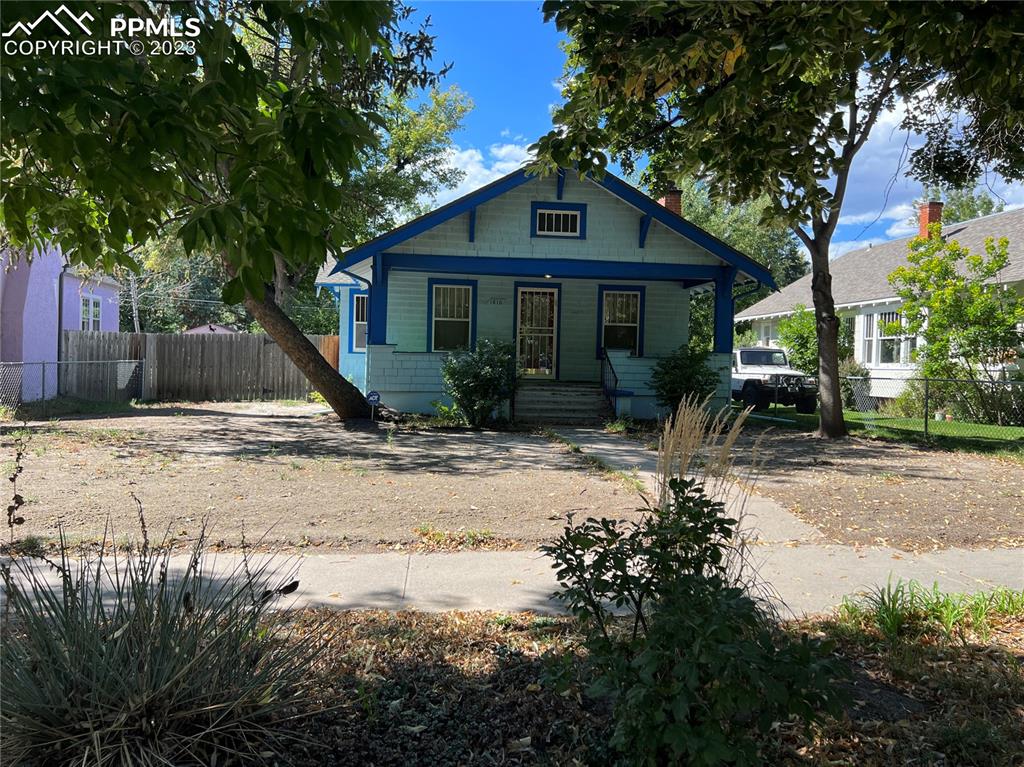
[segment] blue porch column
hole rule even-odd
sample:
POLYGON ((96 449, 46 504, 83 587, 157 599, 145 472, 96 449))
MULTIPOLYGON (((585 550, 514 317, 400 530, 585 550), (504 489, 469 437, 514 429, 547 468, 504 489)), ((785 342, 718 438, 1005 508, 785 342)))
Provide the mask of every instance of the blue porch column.
POLYGON ((384 260, 381 254, 374 254, 372 262, 372 281, 368 290, 369 311, 367 333, 367 345, 379 345, 386 344, 387 292, 387 270, 383 262, 384 260))
POLYGON ((737 271, 736 267, 725 267, 715 278, 714 329, 714 352, 731 355, 733 348, 733 320, 734 312, 733 287, 737 271))

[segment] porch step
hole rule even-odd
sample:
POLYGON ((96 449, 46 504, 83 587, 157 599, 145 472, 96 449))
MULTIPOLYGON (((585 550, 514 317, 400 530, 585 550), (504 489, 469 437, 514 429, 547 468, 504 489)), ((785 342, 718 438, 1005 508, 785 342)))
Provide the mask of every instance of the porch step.
POLYGON ((516 395, 515 421, 526 424, 602 424, 613 417, 613 412, 599 384, 563 382, 529 382, 520 385, 516 395))

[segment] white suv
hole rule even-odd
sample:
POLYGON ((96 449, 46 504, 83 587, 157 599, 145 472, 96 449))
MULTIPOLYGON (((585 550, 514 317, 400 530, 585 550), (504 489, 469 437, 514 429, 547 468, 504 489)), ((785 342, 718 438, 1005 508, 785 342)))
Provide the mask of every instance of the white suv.
POLYGON ((813 414, 817 407, 818 383, 816 378, 805 374, 790 367, 784 351, 770 348, 756 347, 735 350, 733 356, 731 392, 734 400, 743 402, 744 406, 760 411, 766 409, 772 404, 794 405, 798 413, 813 414))

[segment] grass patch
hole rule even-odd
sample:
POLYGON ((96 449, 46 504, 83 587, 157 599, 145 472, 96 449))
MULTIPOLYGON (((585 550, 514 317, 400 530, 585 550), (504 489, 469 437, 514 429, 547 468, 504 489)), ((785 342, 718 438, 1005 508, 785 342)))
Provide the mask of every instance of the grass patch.
MULTIPOLYGON (((887 416, 881 413, 846 410, 843 415, 850 433, 855 435, 941 448, 945 450, 981 453, 1024 463, 1024 427, 986 425, 958 421, 948 422, 928 421, 929 434, 925 438, 923 420, 887 416)), ((818 427, 818 414, 798 414, 794 408, 777 406, 763 412, 751 414, 751 419, 775 426, 811 431, 818 427)))
POLYGON ((513 540, 500 538, 491 530, 461 529, 453 531, 439 529, 429 524, 422 524, 415 528, 414 532, 419 539, 418 548, 428 551, 491 550, 504 550, 519 548, 519 544, 513 540))
POLYGON ((44 401, 28 403, 24 403, 19 407, 16 415, 18 420, 42 420, 75 415, 104 415, 129 413, 139 409, 141 405, 137 399, 125 402, 111 402, 87 400, 69 397, 59 397, 44 401))
POLYGON ((837 613, 837 623, 843 630, 855 633, 870 629, 876 631, 888 642, 894 645, 904 641, 934 640, 967 642, 971 640, 988 641, 995 621, 1024 615, 1024 592, 1006 588, 972 594, 942 592, 935 583, 930 589, 915 581, 906 582, 899 580, 877 588, 859 597, 845 598, 837 613))

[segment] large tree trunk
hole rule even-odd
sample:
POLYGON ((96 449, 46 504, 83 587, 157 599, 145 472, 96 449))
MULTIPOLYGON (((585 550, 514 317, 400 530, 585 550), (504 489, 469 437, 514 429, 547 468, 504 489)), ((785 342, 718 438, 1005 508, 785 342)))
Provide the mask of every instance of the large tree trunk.
POLYGON ((245 306, 322 396, 341 419, 370 417, 370 408, 360 391, 334 369, 287 315, 276 303, 269 289, 261 302, 248 295, 245 300, 245 306))
POLYGON ((848 434, 843 416, 838 353, 839 320, 835 312, 828 258, 829 242, 821 243, 819 237, 810 248, 812 271, 812 293, 815 315, 819 357, 819 377, 820 415, 818 436, 829 438, 841 438, 848 434))

